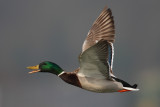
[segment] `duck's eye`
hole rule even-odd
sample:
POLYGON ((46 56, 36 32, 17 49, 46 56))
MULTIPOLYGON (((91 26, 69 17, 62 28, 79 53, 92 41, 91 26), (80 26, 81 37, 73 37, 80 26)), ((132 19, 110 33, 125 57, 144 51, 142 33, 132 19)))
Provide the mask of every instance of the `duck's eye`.
POLYGON ((45 65, 48 65, 44 62, 43 62, 39 65, 39 69, 40 68, 45 65))
POLYGON ((44 65, 48 65, 45 63, 41 64, 44 65))

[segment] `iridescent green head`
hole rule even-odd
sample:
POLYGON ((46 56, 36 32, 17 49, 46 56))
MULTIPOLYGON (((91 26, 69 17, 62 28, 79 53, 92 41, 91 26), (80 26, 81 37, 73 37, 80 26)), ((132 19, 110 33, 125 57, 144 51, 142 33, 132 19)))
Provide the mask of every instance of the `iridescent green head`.
POLYGON ((41 64, 34 66, 30 66, 26 68, 34 70, 28 73, 42 72, 47 72, 52 73, 56 75, 61 74, 59 73, 63 72, 63 69, 56 64, 52 62, 47 61, 40 63, 41 64))

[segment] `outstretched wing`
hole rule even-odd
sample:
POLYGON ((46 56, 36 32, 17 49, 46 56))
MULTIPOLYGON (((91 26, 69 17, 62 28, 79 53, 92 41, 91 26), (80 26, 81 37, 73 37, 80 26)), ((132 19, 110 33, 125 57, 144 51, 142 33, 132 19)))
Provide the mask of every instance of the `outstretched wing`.
POLYGON ((97 42, 101 40, 101 39, 109 41, 108 42, 108 61, 110 65, 111 69, 110 71, 112 72, 113 65, 114 49, 113 43, 115 39, 115 31, 114 22, 111 10, 106 6, 103 10, 99 16, 95 21, 92 26, 89 32, 88 33, 87 37, 84 42, 83 45, 82 49, 82 53, 89 48, 97 43, 97 42))
POLYGON ((110 43, 106 40, 102 40, 100 41, 96 44, 89 48, 85 51, 84 51, 80 57, 80 69, 78 73, 77 74, 82 76, 98 78, 105 78, 110 79, 110 65, 108 59, 109 61, 109 53, 108 53, 110 49, 110 43))
POLYGON ((102 39, 104 40, 108 40, 106 41, 113 43, 115 38, 115 31, 114 22, 111 10, 106 7, 105 7, 99 16, 95 21, 92 26, 89 32, 88 33, 87 37, 84 42, 82 48, 82 52, 84 52, 84 51, 92 46, 102 39))

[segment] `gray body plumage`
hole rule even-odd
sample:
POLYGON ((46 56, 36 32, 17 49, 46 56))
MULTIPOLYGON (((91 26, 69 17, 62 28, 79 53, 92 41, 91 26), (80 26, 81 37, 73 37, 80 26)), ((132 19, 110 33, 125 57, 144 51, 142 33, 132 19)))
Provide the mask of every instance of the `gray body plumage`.
POLYGON ((78 78, 80 82, 83 89, 90 91, 101 93, 116 92, 119 90, 122 90, 123 89, 123 85, 122 84, 118 82, 105 79, 96 78, 88 77, 84 77, 80 75, 80 77, 78 74, 78 78))

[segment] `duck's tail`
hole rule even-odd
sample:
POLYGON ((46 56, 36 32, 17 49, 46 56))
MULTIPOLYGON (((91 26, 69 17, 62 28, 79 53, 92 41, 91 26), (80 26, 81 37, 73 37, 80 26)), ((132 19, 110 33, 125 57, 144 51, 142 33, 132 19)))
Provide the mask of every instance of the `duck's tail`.
POLYGON ((135 84, 131 87, 133 88, 137 88, 137 86, 139 85, 135 84))
POLYGON ((139 89, 130 87, 124 87, 123 86, 124 90, 133 91, 139 91, 139 89))
POLYGON ((131 85, 128 83, 122 80, 115 77, 111 77, 113 78, 117 81, 122 83, 123 87, 123 89, 118 91, 119 92, 133 91, 139 91, 139 89, 137 89, 138 84, 137 86, 137 84, 131 85))
POLYGON ((137 89, 137 84, 132 85, 134 86, 127 87, 123 87, 123 89, 122 90, 118 90, 118 92, 122 92, 135 91, 139 91, 139 89, 137 89))

